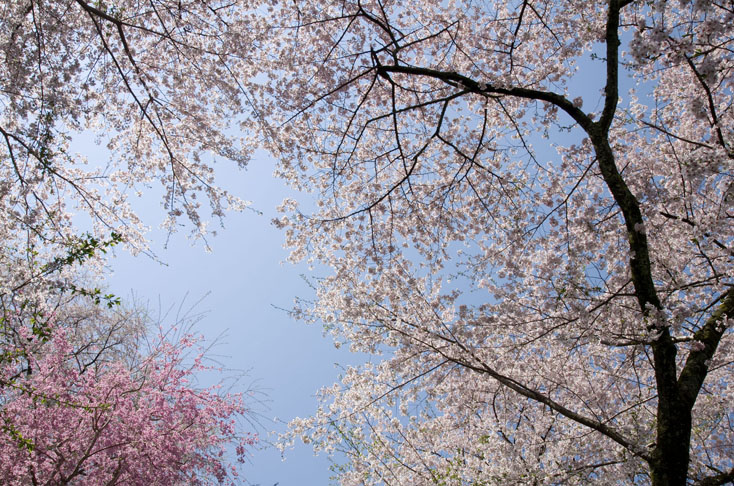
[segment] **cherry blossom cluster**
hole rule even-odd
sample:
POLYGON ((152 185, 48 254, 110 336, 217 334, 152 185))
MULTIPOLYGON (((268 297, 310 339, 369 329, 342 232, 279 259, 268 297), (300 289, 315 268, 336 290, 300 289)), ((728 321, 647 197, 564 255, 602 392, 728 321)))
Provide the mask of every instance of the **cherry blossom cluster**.
POLYGON ((331 271, 318 279, 316 302, 298 302, 295 316, 322 323, 339 344, 375 357, 367 364, 346 370, 339 384, 323 389, 323 405, 313 417, 295 420, 283 443, 302 438, 324 452, 341 451, 348 461, 337 473, 341 484, 690 484, 723 484, 734 479, 734 391, 731 380, 734 346, 729 317, 733 314, 734 104, 734 10, 725 2, 606 1, 424 2, 312 1, 281 8, 269 54, 281 66, 296 66, 258 88, 278 129, 269 148, 280 157, 279 174, 309 196, 300 204, 286 200, 276 224, 283 228, 293 261, 307 260, 331 271))
MULTIPOLYGON (((241 462, 256 437, 241 434, 236 420, 246 412, 241 396, 223 395, 215 388, 196 389, 192 380, 204 367, 199 355, 187 366, 184 358, 196 343, 188 338, 174 343, 162 341, 157 344, 153 354, 142 356, 133 368, 118 360, 92 365, 80 358, 70 331, 52 321, 45 326, 44 333, 29 333, 27 327, 16 324, 22 343, 14 347, 5 345, 0 370, 3 406, 0 410, 0 479, 7 485, 46 484, 234 484, 239 470, 222 459, 230 446, 237 449, 233 452, 241 462)), ((4 326, 13 325, 12 318, 3 320, 4 326)))

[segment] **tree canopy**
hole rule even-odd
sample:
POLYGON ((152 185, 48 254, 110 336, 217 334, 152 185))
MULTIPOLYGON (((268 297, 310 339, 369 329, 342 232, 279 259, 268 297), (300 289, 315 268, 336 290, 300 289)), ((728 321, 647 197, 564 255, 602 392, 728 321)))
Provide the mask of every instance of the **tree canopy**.
POLYGON ((202 213, 202 203, 208 203, 213 217, 221 217, 225 209, 241 209, 246 203, 214 185, 212 164, 217 156, 245 166, 252 148, 236 137, 224 135, 236 115, 246 110, 246 95, 236 83, 245 61, 239 54, 247 29, 241 25, 248 14, 241 3, 210 1, 99 2, 30 0, 5 2, 0 8, 2 67, 0 75, 0 140, 3 146, 3 214, 18 215, 3 220, 4 231, 12 232, 21 227, 50 227, 50 234, 68 238, 76 233, 69 221, 71 212, 89 215, 98 233, 107 235, 112 230, 124 236, 127 245, 145 250, 145 226, 131 209, 128 197, 151 189, 153 182, 159 181, 164 189, 165 226, 172 231, 188 219, 196 236, 206 236, 209 217, 202 213), (74 136, 96 135, 106 149, 98 155, 76 153, 69 148, 74 136))
MULTIPOLYGON (((215 186, 214 158, 245 164, 252 150, 263 147, 279 159, 277 174, 305 193, 304 202, 285 200, 275 224, 283 228, 293 261, 307 260, 330 272, 316 281, 316 300, 299 302, 293 315, 322 322, 338 343, 376 356, 369 364, 348 369, 339 384, 323 389, 323 404, 314 417, 294 420, 289 438, 301 437, 325 452, 342 451, 348 460, 335 471, 340 484, 592 484, 722 485, 734 480, 733 290, 734 6, 730 0, 637 0, 389 1, 151 1, 17 0, 0 7, 2 179, 0 238, 7 247, 44 248, 50 262, 62 262, 78 236, 71 213, 82 208, 95 221, 95 242, 113 230, 132 247, 145 248, 142 225, 128 206, 128 196, 158 178, 165 188, 166 228, 175 229, 185 214, 198 236, 207 232, 198 197, 208 200, 214 217, 245 202, 215 186), (86 167, 68 149, 69 138, 77 129, 95 130, 112 151, 108 167, 86 167)), ((2 284, 14 290, 45 269, 2 284)))
POLYGON ((281 220, 294 260, 307 259, 327 265, 333 272, 318 282, 318 298, 295 309, 303 317, 322 321, 338 342, 378 356, 372 363, 346 371, 341 383, 323 390, 324 405, 314 417, 294 420, 292 437, 303 436, 320 450, 345 452, 349 462, 336 473, 341 484, 655 484, 724 484, 734 479, 734 410, 732 406, 732 245, 734 133, 732 123, 734 6, 729 2, 602 1, 420 2, 375 1, 283 3, 268 53, 284 74, 261 88, 270 113, 278 113, 275 147, 283 177, 318 196, 316 211, 300 210, 296 201, 285 201, 281 220))
POLYGON ((196 336, 185 322, 154 322, 136 303, 126 302, 104 290, 105 252, 120 243, 135 251, 147 249, 144 225, 130 207, 129 196, 149 189, 157 178, 164 186, 165 227, 175 230, 181 217, 190 221, 195 237, 208 234, 199 199, 207 200, 215 218, 226 209, 241 209, 246 203, 214 186, 211 165, 217 156, 245 165, 249 151, 233 137, 224 137, 232 113, 242 112, 242 99, 228 69, 237 62, 227 58, 237 42, 225 27, 235 11, 223 3, 181 2, 97 2, 18 0, 0 5, 0 483, 9 485, 232 484, 239 482, 237 461, 243 461, 255 440, 241 423, 252 415, 248 396, 198 384, 196 376, 210 368, 196 336), (107 147, 98 154, 75 154, 71 147, 75 137, 93 135, 107 147))

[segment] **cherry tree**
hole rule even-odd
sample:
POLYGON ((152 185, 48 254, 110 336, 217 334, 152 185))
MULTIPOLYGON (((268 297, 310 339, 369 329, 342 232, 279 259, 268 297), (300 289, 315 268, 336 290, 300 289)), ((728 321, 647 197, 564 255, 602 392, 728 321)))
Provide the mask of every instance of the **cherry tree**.
POLYGON ((317 194, 315 212, 286 200, 281 219, 293 257, 331 266, 334 273, 318 282, 318 299, 295 310, 305 318, 321 320, 340 343, 383 357, 370 364, 347 370, 341 384, 324 390, 324 405, 315 417, 294 422, 292 431, 326 450, 342 449, 350 460, 338 473, 342 484, 585 484, 589 483, 724 484, 734 478, 731 314, 734 301, 730 271, 732 255, 732 3, 726 0, 491 1, 316 1, 281 2, 17 0, 0 6, 0 136, 0 237, 2 262, 16 262, 0 293, 23 311, 33 303, 28 337, 10 325, 9 335, 47 340, 50 360, 67 334, 34 324, 58 292, 105 300, 94 288, 73 287, 75 267, 61 264, 80 243, 72 212, 90 214, 97 244, 113 232, 133 247, 144 248, 143 225, 129 207, 129 196, 159 179, 165 187, 166 228, 174 229, 185 214, 199 236, 207 233, 198 198, 208 200, 214 216, 245 203, 214 185, 213 159, 226 157, 242 165, 260 142, 281 160, 278 172, 297 188, 317 194), (86 164, 68 146, 74 132, 94 130, 110 149, 109 164, 86 164), (30 280, 39 282, 31 299, 16 298, 30 280), (247 139, 229 138, 235 114, 247 139))
POLYGON ((280 158, 279 173, 297 188, 314 194, 315 206, 286 199, 277 225, 285 228, 292 259, 324 265, 332 271, 317 282, 317 299, 297 305, 296 316, 322 322, 340 344, 376 356, 368 363, 345 370, 341 382, 323 390, 323 404, 313 417, 293 420, 286 442, 301 437, 320 451, 345 453, 348 462, 335 470, 340 484, 464 485, 517 484, 585 484, 722 485, 734 481, 734 336, 731 329, 734 306, 732 280, 734 196, 734 5, 727 1, 608 0, 418 1, 365 0, 329 2, 317 0, 279 4, 261 63, 274 74, 254 89, 268 121, 268 148, 280 158))
POLYGON ((130 197, 151 190, 156 180, 163 186, 164 224, 171 232, 188 220, 196 237, 206 236, 208 218, 201 207, 208 202, 213 218, 221 217, 225 210, 241 210, 247 203, 216 186, 212 166, 217 159, 230 161, 244 168, 252 145, 231 135, 236 114, 247 120, 248 94, 238 82, 252 69, 243 46, 251 44, 248 27, 256 27, 259 18, 237 1, 139 1, 88 2, 84 0, 22 0, 3 3, 0 9, 0 151, 2 181, 3 229, 11 233, 21 227, 39 228, 63 244, 79 233, 71 226, 72 213, 88 215, 98 238, 116 230, 133 249, 145 249, 145 226, 131 209, 130 197), (70 146, 75 136, 95 137, 105 147, 97 154, 79 154, 70 146))
POLYGON ((196 380, 204 372, 218 371, 210 366, 199 340, 192 332, 193 322, 184 316, 172 325, 163 321, 157 328, 144 309, 121 304, 117 298, 92 287, 83 270, 111 243, 86 239, 69 248, 66 258, 58 257, 42 265, 34 261, 43 253, 29 250, 23 259, 3 252, 3 280, 11 283, 28 274, 24 267, 36 268, 31 277, 0 296, 0 483, 12 485, 43 484, 49 485, 150 484, 239 484, 239 465, 257 440, 255 435, 244 430, 251 422, 253 396, 221 389, 221 385, 201 387, 196 380))
POLYGON ((195 1, 151 1, 18 0, 0 4, 0 338, 0 476, 2 484, 204 484, 236 481, 227 459, 242 458, 254 438, 243 434, 236 421, 250 415, 241 397, 213 388, 199 388, 194 379, 205 366, 190 335, 177 340, 150 334, 149 322, 131 311, 120 314, 120 299, 101 290, 105 269, 103 254, 109 246, 122 242, 134 251, 147 249, 146 226, 131 209, 130 196, 153 190, 156 181, 163 185, 164 225, 171 232, 188 220, 195 238, 209 233, 203 207, 207 203, 214 219, 247 203, 216 186, 212 166, 224 158, 242 167, 247 163, 252 143, 230 136, 235 116, 248 112, 248 95, 237 80, 251 69, 242 46, 251 44, 246 26, 255 26, 260 17, 243 8, 243 2, 195 1), (76 154, 71 142, 78 136, 94 137, 105 146, 98 154, 76 154))
MULTIPOLYGON (((215 388, 199 389, 192 386, 193 374, 202 370, 201 356, 196 356, 192 365, 186 367, 184 357, 193 344, 192 337, 184 334, 178 342, 169 342, 161 336, 155 346, 155 354, 143 356, 133 369, 120 360, 98 361, 110 351, 96 347, 95 360, 84 360, 79 349, 75 349, 67 329, 50 321, 41 334, 22 333, 28 327, 18 326, 23 343, 15 348, 5 346, 0 377, 2 393, 0 448, 0 479, 7 485, 48 484, 108 485, 121 484, 235 484, 238 473, 237 467, 227 465, 227 448, 232 447, 239 461, 244 461, 246 452, 254 443, 254 436, 242 435, 237 419, 247 413, 241 396, 221 394, 215 388)), ((85 350, 90 351, 90 343, 85 343, 85 350)))

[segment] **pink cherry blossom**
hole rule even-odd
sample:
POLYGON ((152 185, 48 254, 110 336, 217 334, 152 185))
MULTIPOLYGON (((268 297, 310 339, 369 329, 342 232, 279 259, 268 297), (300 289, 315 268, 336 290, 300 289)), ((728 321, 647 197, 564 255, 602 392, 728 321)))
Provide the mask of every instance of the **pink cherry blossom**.
MULTIPOLYGON (((36 337, 15 347, 5 345, 0 371, 2 394, 0 449, 0 482, 8 485, 53 484, 97 485, 106 484, 236 484, 238 468, 226 463, 231 454, 242 462, 256 436, 240 433, 241 425, 236 421, 248 412, 240 395, 223 394, 215 387, 200 389, 192 386, 191 379, 205 368, 197 357, 192 365, 187 365, 186 355, 196 343, 185 338, 175 342, 161 341, 132 368, 119 360, 89 364, 74 348, 73 337, 62 327, 49 323, 45 339, 36 337)), ((101 349, 103 355, 110 354, 110 350, 101 349)))

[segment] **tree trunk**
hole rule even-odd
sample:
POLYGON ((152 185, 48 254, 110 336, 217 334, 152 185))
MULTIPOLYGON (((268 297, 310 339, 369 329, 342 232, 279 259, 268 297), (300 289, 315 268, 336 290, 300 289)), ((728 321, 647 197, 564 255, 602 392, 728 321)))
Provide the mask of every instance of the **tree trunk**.
POLYGON ((687 482, 687 475, 692 421, 690 411, 680 403, 668 403, 659 404, 658 412, 657 441, 650 467, 653 486, 685 486, 687 482))

